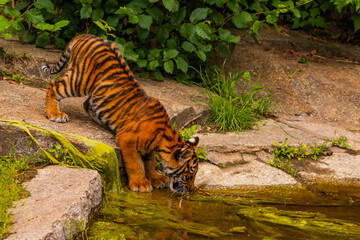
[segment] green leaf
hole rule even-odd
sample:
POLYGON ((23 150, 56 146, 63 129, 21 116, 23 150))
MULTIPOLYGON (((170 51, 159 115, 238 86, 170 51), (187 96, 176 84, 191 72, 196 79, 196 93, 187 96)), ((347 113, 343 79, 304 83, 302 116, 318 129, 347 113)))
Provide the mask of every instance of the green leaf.
POLYGON ((186 73, 188 70, 188 62, 183 58, 179 56, 176 59, 177 68, 181 70, 182 72, 186 73))
POLYGON ((186 24, 182 24, 180 28, 180 32, 181 36, 183 36, 185 38, 189 39, 191 35, 193 35, 195 32, 195 27, 196 29, 195 25, 194 25, 190 23, 184 23, 186 24))
POLYGON ((43 31, 53 31, 53 30, 55 27, 56 26, 51 24, 45 23, 40 23, 38 24, 37 25, 36 23, 35 28, 39 29, 43 31))
POLYGON ((179 8, 179 2, 176 0, 162 0, 162 2, 165 8, 171 12, 177 12, 179 8))
POLYGON ((104 16, 104 12, 102 8, 97 8, 93 10, 92 15, 92 20, 96 21, 102 19, 104 16))
POLYGON ((107 30, 104 24, 100 21, 94 21, 95 24, 102 30, 106 32, 107 30))
POLYGON ((164 77, 162 75, 159 71, 157 71, 153 73, 153 75, 155 79, 155 80, 160 81, 164 81, 164 77))
POLYGON ((254 34, 255 33, 257 35, 259 35, 262 29, 264 22, 262 21, 255 21, 253 24, 252 28, 251 28, 254 34))
POLYGON ((238 2, 239 1, 229 1, 228 3, 228 7, 232 12, 236 14, 240 12, 242 8, 241 7, 238 2))
POLYGON ((177 50, 173 49, 170 50, 166 52, 164 52, 164 59, 167 60, 175 58, 179 53, 177 50))
POLYGON ((147 63, 147 60, 141 59, 137 61, 137 63, 138 67, 142 68, 146 67, 147 63))
POLYGON ((137 15, 130 15, 129 18, 129 23, 135 24, 138 23, 139 20, 137 15))
POLYGON ((219 50, 226 58, 230 58, 231 56, 231 55, 228 49, 225 45, 221 45, 219 46, 219 50))
POLYGON ((187 41, 183 42, 181 46, 185 51, 190 52, 194 52, 196 50, 195 46, 191 43, 187 41))
POLYGON ((179 9, 179 11, 178 11, 173 14, 172 15, 170 21, 171 24, 179 24, 183 21, 186 16, 186 7, 182 7, 184 8, 179 9))
POLYGON ((244 29, 244 28, 248 27, 248 24, 251 20, 252 22, 252 17, 249 12, 244 11, 232 18, 232 21, 235 26, 236 27, 240 29, 244 29))
POLYGON ((240 36, 236 36, 232 35, 227 38, 227 42, 232 43, 236 43, 240 41, 240 36))
POLYGON ((163 11, 162 12, 159 8, 153 7, 155 8, 150 8, 146 9, 146 11, 156 22, 158 24, 162 22, 164 16, 163 11))
POLYGON ((221 13, 216 11, 217 12, 214 12, 212 16, 212 19, 216 25, 217 23, 218 25, 223 23, 224 22, 224 18, 222 14, 221 13))
POLYGON ((89 5, 88 4, 84 4, 81 9, 80 11, 80 15, 81 19, 83 19, 90 18, 92 13, 92 7, 89 5))
POLYGON ((6 8, 5 7, 4 13, 9 15, 13 17, 16 17, 20 15, 21 14, 19 10, 15 8, 13 8, 10 6, 6 8))
POLYGON ((36 8, 32 8, 28 10, 25 14, 25 15, 30 22, 34 24, 43 23, 44 23, 44 20, 40 10, 36 8))
POLYGON ((130 15, 134 13, 133 12, 131 8, 124 7, 120 7, 117 11, 114 12, 114 14, 122 15, 122 14, 126 15, 130 15))
POLYGON ((150 27, 153 21, 153 19, 150 15, 146 15, 142 14, 138 16, 139 22, 138 20, 138 25, 142 28, 149 30, 150 30, 150 27))
POLYGON ((200 50, 204 52, 208 52, 212 50, 212 45, 210 44, 204 45, 200 43, 198 43, 197 46, 199 49, 200 50))
POLYGON ((253 10, 257 12, 263 12, 264 10, 261 6, 260 2, 258 1, 254 2, 250 7, 250 10, 253 10))
POLYGON ((47 12, 52 13, 53 15, 55 7, 54 6, 53 2, 49 0, 37 0, 39 1, 35 1, 34 6, 39 9, 45 8, 47 12))
POLYGON ((66 44, 65 40, 61 38, 57 37, 55 37, 55 44, 58 48, 63 49, 65 48, 66 44))
POLYGON ((206 18, 208 13, 208 8, 196 8, 195 11, 194 9, 190 15, 189 20, 192 22, 197 22, 206 18))
POLYGON ((294 14, 294 16, 297 18, 301 18, 301 14, 299 10, 295 8, 289 10, 294 14))
POLYGON ((350 18, 353 20, 354 28, 354 32, 357 32, 360 28, 360 15, 354 15, 350 18))
POLYGON ((116 0, 109 0, 107 1, 106 2, 104 8, 106 13, 111 13, 115 12, 118 8, 118 1, 116 0))
POLYGON ((199 50, 196 50, 195 52, 196 54, 199 58, 200 59, 204 62, 206 61, 206 55, 203 51, 199 50))
POLYGON ((148 0, 132 0, 130 4, 131 4, 138 7, 142 9, 146 9, 149 8, 150 5, 148 0))
POLYGON ((321 28, 327 28, 327 24, 325 18, 321 16, 317 16, 315 20, 315 26, 321 28))
POLYGON ((158 42, 163 45, 164 45, 165 42, 169 37, 170 32, 169 31, 167 27, 163 26, 159 28, 156 35, 157 42, 158 42))
POLYGON ((132 48, 130 48, 126 47, 123 54, 124 58, 129 60, 132 61, 136 62, 139 56, 134 52, 132 48))
POLYGON ((137 34, 139 38, 140 39, 145 41, 146 39, 147 41, 150 32, 148 30, 144 29, 138 29, 137 34))
POLYGON ((278 18, 277 14, 273 13, 271 14, 266 16, 266 22, 270 24, 276 24, 277 20, 278 22, 278 18))
POLYGON ((60 21, 55 23, 56 29, 58 28, 59 30, 63 27, 67 26, 70 22, 69 20, 62 20, 60 21))
POLYGON ((125 43, 127 42, 123 39, 118 37, 116 38, 115 38, 114 42, 119 49, 119 50, 122 55, 125 51, 124 47, 122 43, 126 44, 125 43))
POLYGON ((9 33, 5 33, 2 37, 5 39, 12 39, 12 35, 9 33))
POLYGON ((210 34, 211 36, 211 30, 209 26, 204 22, 200 22, 202 23, 197 24, 195 30, 197 35, 202 38, 206 40, 210 40, 211 39, 210 34))
POLYGON ((148 60, 155 60, 160 58, 161 53, 161 49, 151 49, 149 52, 148 56, 148 60))
POLYGON ((228 30, 224 30, 226 29, 221 28, 218 33, 219 33, 219 38, 224 41, 228 40, 227 39, 231 34, 232 33, 228 30))
POLYGON ((5 16, 4 15, 0 15, 0 33, 4 32, 8 27, 9 26, 9 22, 5 16))
POLYGON ((0 5, 3 5, 9 2, 9 0, 0 0, 0 5))
POLYGON ((167 73, 172 74, 174 69, 174 62, 171 60, 170 60, 164 63, 164 69, 167 73))
POLYGON ((41 48, 45 47, 46 46, 50 43, 50 36, 48 32, 42 32, 36 39, 35 46, 41 48))
POLYGON ((26 34, 26 40, 29 41, 27 42, 31 44, 35 43, 37 35, 36 32, 31 31, 26 34))
POLYGON ((178 45, 177 46, 177 41, 174 39, 168 39, 166 42, 167 47, 170 49, 175 49, 178 45))
POLYGON ((155 60, 154 61, 150 61, 148 64, 148 69, 152 71, 156 69, 156 67, 160 66, 159 65, 159 62, 155 60))
POLYGON ((120 17, 118 16, 108 16, 106 20, 106 23, 107 21, 109 25, 113 27, 117 27, 118 23, 119 23, 120 17))

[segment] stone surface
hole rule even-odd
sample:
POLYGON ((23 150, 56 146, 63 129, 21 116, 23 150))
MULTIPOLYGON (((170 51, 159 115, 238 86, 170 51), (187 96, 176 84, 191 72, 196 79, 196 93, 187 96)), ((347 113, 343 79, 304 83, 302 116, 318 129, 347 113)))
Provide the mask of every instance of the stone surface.
POLYGON ((28 192, 29 190, 29 197, 16 202, 11 212, 14 216, 13 218, 14 224, 11 228, 11 235, 6 239, 11 240, 30 240, 39 239, 55 240, 70 239, 83 228, 85 227, 91 215, 95 213, 101 206, 102 200, 102 186, 100 176, 95 170, 69 168, 61 166, 49 166, 45 168, 38 170, 38 175, 27 183, 25 185, 28 192))
POLYGON ((198 134, 201 140, 200 147, 206 147, 208 152, 208 161, 211 163, 201 163, 196 179, 195 183, 201 185, 205 188, 230 188, 256 186, 279 185, 296 185, 301 183, 286 173, 276 169, 266 164, 269 159, 273 159, 272 153, 274 149, 272 142, 283 143, 287 137, 290 146, 297 146, 300 144, 305 144, 310 147, 313 144, 321 145, 327 138, 334 139, 344 135, 348 140, 351 150, 346 150, 335 147, 330 149, 333 154, 330 156, 322 156, 316 162, 311 160, 305 161, 301 164, 296 164, 292 167, 299 172, 303 182, 324 181, 334 181, 358 183, 360 178, 360 164, 359 166, 360 154, 359 148, 360 140, 360 135, 358 132, 346 129, 336 124, 326 123, 309 118, 300 120, 278 119, 277 121, 271 120, 267 120, 262 123, 259 129, 237 133, 227 133, 223 134, 215 133, 208 133, 198 134))

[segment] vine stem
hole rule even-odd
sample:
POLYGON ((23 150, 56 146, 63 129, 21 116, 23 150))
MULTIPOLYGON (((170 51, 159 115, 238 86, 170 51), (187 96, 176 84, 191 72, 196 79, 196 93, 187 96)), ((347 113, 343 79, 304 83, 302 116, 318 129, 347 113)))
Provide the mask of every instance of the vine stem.
MULTIPOLYGON (((27 8, 19 17, 22 17, 34 4, 39 0, 36 0, 36 1, 29 5, 27 8)), ((14 1, 16 0, 12 0, 14 1)))

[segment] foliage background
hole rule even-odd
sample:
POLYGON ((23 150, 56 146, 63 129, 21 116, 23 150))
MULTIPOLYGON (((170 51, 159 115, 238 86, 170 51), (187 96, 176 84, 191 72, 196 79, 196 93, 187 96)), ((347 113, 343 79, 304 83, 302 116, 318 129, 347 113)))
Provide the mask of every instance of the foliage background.
POLYGON ((44 47, 53 43, 60 48, 64 48, 67 42, 76 35, 83 33, 94 34, 112 40, 117 44, 127 61, 131 62, 132 69, 141 73, 143 77, 153 77, 158 80, 163 80, 163 75, 170 75, 183 82, 193 78, 199 68, 207 69, 206 60, 219 52, 226 57, 230 56, 235 44, 241 40, 241 36, 232 34, 230 30, 235 28, 244 30, 243 34, 251 34, 255 39, 264 26, 278 30, 278 23, 289 24, 296 29, 300 28, 309 30, 318 29, 328 29, 328 20, 341 18, 347 25, 348 34, 355 34, 360 28, 360 0, 257 0, 253 1, 247 0, 209 0, 193 1, 171 0, 129 0, 125 1, 109 0, 76 0, 72 1, 58 0, 21 0, 17 1, 0 0, 0 37, 11 38, 15 35, 22 41, 30 43, 35 43, 37 47, 44 47))

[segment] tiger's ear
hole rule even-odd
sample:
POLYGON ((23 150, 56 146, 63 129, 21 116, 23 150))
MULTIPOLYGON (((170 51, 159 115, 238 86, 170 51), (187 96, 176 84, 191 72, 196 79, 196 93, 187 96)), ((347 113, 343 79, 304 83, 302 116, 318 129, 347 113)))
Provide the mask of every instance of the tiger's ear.
POLYGON ((190 146, 195 149, 197 146, 199 142, 199 137, 194 137, 190 139, 185 142, 190 146))
POLYGON ((182 165, 183 164, 187 161, 192 158, 193 152, 193 150, 189 148, 181 148, 183 149, 179 149, 175 152, 174 156, 177 162, 178 162, 182 165))

